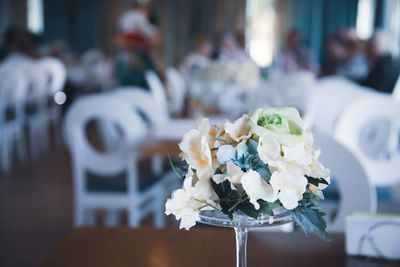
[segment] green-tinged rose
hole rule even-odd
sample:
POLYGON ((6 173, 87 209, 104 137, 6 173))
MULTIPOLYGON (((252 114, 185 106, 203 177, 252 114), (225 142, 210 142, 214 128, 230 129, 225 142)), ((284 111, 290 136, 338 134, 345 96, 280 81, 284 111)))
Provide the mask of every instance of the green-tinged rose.
POLYGON ((250 113, 250 121, 249 121, 253 134, 259 137, 262 136, 275 138, 279 143, 284 145, 290 147, 294 146, 304 141, 304 125, 299 113, 296 108, 290 107, 286 107, 284 108, 276 108, 258 109, 250 113))

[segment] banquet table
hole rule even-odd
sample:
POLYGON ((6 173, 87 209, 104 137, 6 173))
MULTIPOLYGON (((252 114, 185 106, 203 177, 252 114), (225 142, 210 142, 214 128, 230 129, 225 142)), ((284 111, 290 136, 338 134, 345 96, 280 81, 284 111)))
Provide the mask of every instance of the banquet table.
MULTIPOLYGON (((115 266, 166 267, 229 266, 235 266, 235 242, 233 230, 220 228, 196 227, 189 231, 179 230, 175 228, 158 229, 152 228, 80 228, 73 230, 71 234, 43 260, 39 266, 45 267, 50 266, 115 266)), ((296 231, 291 233, 273 232, 258 232, 249 232, 248 245, 248 266, 336 266, 399 266, 395 263, 363 258, 345 256, 344 234, 331 234, 332 242, 323 241, 312 235, 306 237, 302 231, 296 231)))

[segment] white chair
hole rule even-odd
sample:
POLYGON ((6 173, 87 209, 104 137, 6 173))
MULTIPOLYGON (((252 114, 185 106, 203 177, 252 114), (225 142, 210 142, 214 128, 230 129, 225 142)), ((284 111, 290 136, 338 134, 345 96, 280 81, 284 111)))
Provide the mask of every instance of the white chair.
MULTIPOLYGON (((154 106, 154 100, 152 95, 146 91, 137 87, 123 87, 113 91, 114 96, 129 104, 132 108, 132 112, 137 112, 146 118, 148 125, 149 123, 150 132, 148 141, 143 143, 143 145, 147 144, 151 144, 158 141, 163 141, 158 139, 154 139, 155 135, 153 133, 163 130, 162 125, 166 125, 169 121, 167 115, 160 110, 157 106, 154 106)), ((162 176, 165 186, 165 197, 167 197, 172 191, 178 187, 176 174, 172 171, 164 172, 163 167, 164 159, 163 155, 155 154, 151 156, 152 175, 162 176)), ((181 139, 183 135, 182 135, 177 141, 181 139)))
POLYGON ((165 112, 167 114, 169 114, 168 107, 166 92, 166 91, 160 79, 157 74, 154 71, 150 70, 145 72, 145 77, 156 104, 160 106, 158 107, 165 112))
POLYGON ((121 87, 114 90, 114 94, 124 100, 129 102, 134 107, 138 109, 147 116, 153 128, 151 135, 152 138, 159 141, 177 141, 181 140, 184 134, 191 129, 197 128, 197 123, 195 119, 176 119, 170 118, 169 113, 162 107, 157 104, 154 94, 146 92, 145 90, 138 87, 121 87))
POLYGON ((397 101, 400 102, 400 76, 399 76, 395 84, 395 86, 392 93, 392 97, 397 101))
POLYGON ((89 96, 76 101, 67 112, 65 122, 68 144, 72 159, 74 182, 75 214, 74 225, 79 226, 85 224, 84 212, 90 212, 97 209, 104 209, 109 212, 116 212, 123 209, 128 210, 128 224, 132 227, 137 227, 141 219, 150 213, 154 213, 154 223, 158 228, 165 225, 163 189, 164 185, 162 181, 155 182, 145 190, 141 190, 139 181, 137 161, 139 144, 143 141, 147 133, 146 126, 140 117, 132 111, 131 106, 110 95, 99 95, 97 96, 89 96), (119 127, 122 131, 119 145, 111 151, 99 152, 90 145, 86 135, 85 128, 91 120, 108 121, 119 127), (124 192, 93 192, 87 190, 88 173, 108 179, 118 179, 114 177, 122 173, 126 176, 125 183, 126 187, 124 192))
MULTIPOLYGON (((60 120, 61 118, 61 109, 59 105, 55 101, 56 94, 64 89, 67 74, 65 65, 59 59, 51 57, 47 57, 39 60, 38 63, 46 74, 48 79, 47 84, 47 100, 48 100, 45 111, 45 116, 47 116, 45 123, 47 124, 43 126, 48 132, 50 125, 54 127, 55 132, 56 140, 60 140, 61 134, 60 120)), ((44 140, 43 142, 48 142, 48 140, 44 140)))
POLYGON ((146 116, 151 127, 154 128, 164 124, 170 119, 167 113, 155 104, 155 100, 153 95, 147 91, 139 87, 129 86, 127 87, 122 87, 118 88, 113 91, 113 95, 130 104, 137 111, 142 112, 144 116, 146 116))
POLYGON ((19 159, 21 163, 24 163, 26 159, 26 145, 24 132, 25 112, 24 112, 28 81, 21 68, 19 68, 17 64, 6 64, 0 66, 0 153, 1 169, 6 172, 10 170, 13 156, 13 145, 16 144, 19 159))
POLYGON ((361 97, 369 95, 380 94, 366 87, 363 87, 345 78, 337 76, 330 77, 319 79, 314 86, 309 91, 309 97, 308 97, 303 116, 306 126, 310 128, 313 127, 325 134, 332 136, 334 130, 338 119, 341 115, 342 111, 355 100, 361 97))
POLYGON ((48 90, 47 85, 49 77, 45 70, 38 62, 32 60, 21 65, 25 75, 28 77, 29 83, 26 100, 26 107, 25 112, 26 114, 25 121, 29 129, 30 152, 32 159, 37 160, 42 153, 47 151, 48 147, 48 133, 46 125, 47 117, 46 107, 47 105, 48 90))
POLYGON ((315 144, 314 147, 320 148, 322 153, 319 159, 322 164, 330 169, 331 173, 331 178, 334 178, 337 184, 340 198, 339 203, 327 200, 320 201, 321 209, 327 213, 328 225, 327 231, 332 232, 345 232, 345 219, 348 212, 355 211, 376 212, 376 194, 368 179, 363 167, 354 155, 347 149, 332 138, 314 131, 315 144), (335 214, 334 218, 330 218, 332 214, 335 214))
POLYGON ((169 91, 170 107, 170 111, 174 114, 178 114, 182 112, 184 107, 184 103, 186 94, 186 86, 185 81, 182 75, 178 70, 173 67, 168 67, 166 70, 167 87, 169 91))
POLYGON ((344 110, 338 120, 335 132, 335 138, 350 150, 358 158, 365 169, 371 183, 378 186, 390 186, 400 183, 400 145, 399 141, 400 123, 400 105, 389 95, 380 95, 376 96, 369 96, 361 98, 355 101, 344 110))

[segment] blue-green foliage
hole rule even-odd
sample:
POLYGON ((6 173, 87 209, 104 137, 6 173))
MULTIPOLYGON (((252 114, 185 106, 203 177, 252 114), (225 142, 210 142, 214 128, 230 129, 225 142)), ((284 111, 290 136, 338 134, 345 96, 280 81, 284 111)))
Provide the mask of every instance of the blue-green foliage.
POLYGON ((269 170, 268 165, 261 161, 258 155, 257 148, 257 142, 253 140, 250 140, 248 145, 244 142, 240 142, 235 148, 231 145, 224 145, 220 147, 216 155, 218 160, 221 164, 225 164, 231 162, 240 167, 244 171, 253 170, 259 173, 264 180, 268 182, 271 175, 269 170))

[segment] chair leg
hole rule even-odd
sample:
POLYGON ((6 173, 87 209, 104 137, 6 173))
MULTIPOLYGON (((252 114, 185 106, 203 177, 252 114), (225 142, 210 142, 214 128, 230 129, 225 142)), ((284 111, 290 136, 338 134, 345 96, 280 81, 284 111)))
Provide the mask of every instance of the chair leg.
POLYGON ((157 201, 155 204, 154 215, 153 223, 156 228, 164 228, 165 226, 165 222, 164 205, 163 198, 160 198, 161 201, 157 201))
POLYGON ((75 212, 74 221, 74 227, 80 227, 84 225, 84 218, 85 214, 84 209, 81 205, 77 204, 75 205, 74 214, 75 212))
POLYGON ((84 225, 93 226, 97 225, 96 224, 96 210, 94 209, 85 209, 84 212, 84 225))
POLYGON ((163 165, 163 157, 160 155, 154 155, 152 158, 152 166, 151 164, 152 170, 152 174, 156 175, 160 175, 162 173, 163 165))
POLYGON ((9 172, 11 166, 10 157, 10 145, 8 133, 5 130, 1 138, 1 148, 0 163, 2 171, 5 173, 9 172))
POLYGON ((41 141, 41 150, 40 150, 42 155, 47 153, 49 150, 49 132, 50 128, 48 123, 45 121, 41 123, 41 128, 40 126, 41 132, 41 137, 40 135, 41 141))
POLYGON ((39 153, 38 149, 38 142, 40 142, 40 140, 36 140, 37 134, 37 130, 35 124, 34 126, 34 122, 30 122, 29 125, 29 138, 30 152, 32 160, 37 160, 38 158, 39 153))
POLYGON ((23 127, 22 127, 18 129, 17 136, 17 151, 20 163, 23 164, 25 163, 27 159, 26 150, 26 143, 23 127))
POLYGON ((128 211, 128 225, 133 228, 139 227, 140 219, 138 212, 138 209, 134 208, 130 208, 128 211))
POLYGON ((166 217, 164 213, 165 207, 165 201, 167 197, 165 189, 165 182, 163 187, 158 188, 158 192, 155 196, 152 203, 153 207, 154 216, 153 217, 153 225, 157 228, 164 228, 166 224, 166 217))
POLYGON ((120 214, 121 213, 117 210, 106 210, 105 213, 105 218, 104 222, 105 226, 110 227, 117 227, 121 225, 120 214))

